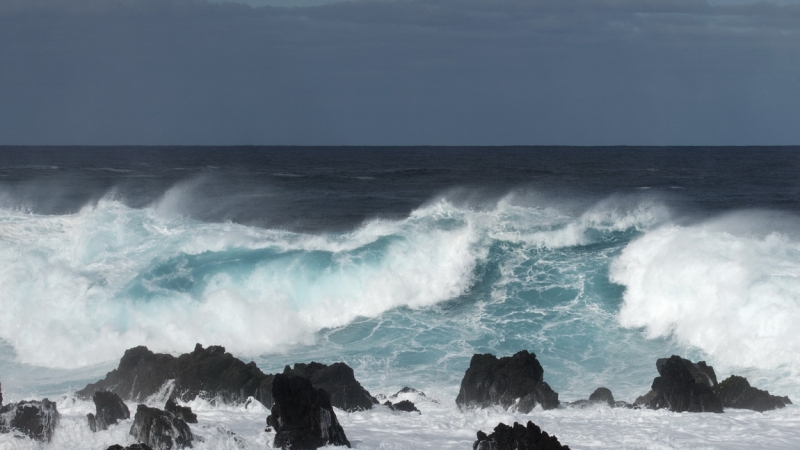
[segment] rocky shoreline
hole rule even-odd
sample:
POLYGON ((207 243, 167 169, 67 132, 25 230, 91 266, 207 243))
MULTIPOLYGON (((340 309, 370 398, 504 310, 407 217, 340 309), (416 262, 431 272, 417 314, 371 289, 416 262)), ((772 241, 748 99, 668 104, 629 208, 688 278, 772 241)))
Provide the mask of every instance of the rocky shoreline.
MULTIPOLYGON (((128 447, 116 445, 108 448, 132 450, 190 448, 197 439, 187 424, 198 422, 190 407, 179 404, 200 398, 217 405, 241 405, 253 398, 272 411, 265 418, 267 430, 275 432, 274 448, 313 449, 328 445, 351 447, 350 441, 337 419, 334 408, 349 412, 369 410, 381 403, 355 379, 353 369, 341 362, 328 365, 315 362, 298 363, 279 374, 265 374, 253 362, 245 363, 218 346, 203 347, 198 343, 193 352, 177 356, 155 353, 142 346, 126 350, 117 369, 75 393, 78 398, 94 401, 96 413, 87 415, 86 426, 96 433, 131 417, 125 401, 139 403, 129 433, 137 443, 128 447), (163 399, 164 408, 155 408, 140 404, 155 398, 163 399)), ((761 412, 784 407, 792 402, 787 397, 776 396, 751 386, 745 378, 733 375, 719 383, 713 368, 702 361, 696 363, 675 355, 655 361, 658 376, 654 378, 650 391, 631 403, 615 400, 611 390, 600 386, 587 400, 563 403, 544 380, 544 370, 534 354, 524 350, 513 355, 499 358, 491 354, 475 354, 462 380, 456 403, 461 410, 498 407, 525 414, 534 409, 579 408, 600 404, 615 408, 663 409, 676 412, 723 413, 724 408, 750 409, 761 412)), ((55 403, 47 399, 3 405, 0 389, 0 433, 13 433, 42 442, 49 442, 57 430, 60 416, 55 403)), ((499 423, 491 435, 479 430, 472 449, 492 450, 519 449, 569 449, 532 422, 525 425, 499 423)), ((387 399, 384 405, 395 411, 420 413, 412 402, 405 400, 393 403, 387 399)), ((424 397, 424 393, 405 387, 393 399, 404 393, 413 392, 424 397)))

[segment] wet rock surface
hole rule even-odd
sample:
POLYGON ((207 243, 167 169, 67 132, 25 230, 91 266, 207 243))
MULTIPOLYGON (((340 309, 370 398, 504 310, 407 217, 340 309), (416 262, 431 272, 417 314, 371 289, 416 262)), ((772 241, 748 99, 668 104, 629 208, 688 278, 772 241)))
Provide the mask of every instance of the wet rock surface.
POLYGON ((464 376, 456 402, 461 408, 483 408, 496 405, 507 408, 513 405, 522 413, 529 413, 536 405, 541 405, 543 409, 552 409, 559 406, 558 396, 543 379, 544 370, 534 354, 524 350, 510 357, 498 358, 491 354, 478 354, 474 355, 464 376))
POLYGON ((175 448, 182 448, 191 447, 194 437, 188 425, 181 419, 169 412, 139 404, 129 433, 140 443, 148 445, 154 450, 167 450, 175 448))
POLYGON ((197 415, 193 413, 191 407, 178 405, 173 399, 169 399, 165 405, 164 410, 169 412, 188 423, 198 423, 197 415))
POLYGON ((654 379, 651 392, 637 399, 635 404, 652 409, 668 409, 675 412, 706 412, 723 413, 722 403, 714 393, 713 388, 716 378, 712 368, 708 366, 703 362, 695 364, 678 356, 674 355, 672 357, 658 360, 656 366, 660 376, 654 379))
POLYGON ((696 383, 713 388, 718 384, 715 372, 712 366, 708 366, 705 361, 700 361, 696 363, 681 357, 673 355, 671 358, 661 358, 656 361, 656 367, 659 373, 660 374, 665 366, 669 363, 673 365, 678 358, 681 363, 689 372, 694 379, 696 383))
POLYGON ((385 401, 384 405, 395 411, 410 412, 415 412, 419 413, 420 412, 416 407, 413 402, 408 400, 404 400, 399 402, 394 403, 390 401, 385 401))
POLYGON ((329 394, 332 406, 350 412, 370 409, 379 402, 355 379, 353 370, 347 364, 340 362, 329 365, 314 362, 306 364, 302 363, 295 364, 293 368, 285 367, 283 374, 298 376, 309 379, 314 387, 323 389, 329 394))
POLYGON ((388 398, 392 399, 396 399, 402 396, 406 395, 415 397, 419 399, 430 400, 424 392, 413 388, 408 387, 404 387, 400 390, 388 398))
POLYGON ((607 405, 613 408, 631 408, 634 406, 626 402, 615 400, 611 391, 603 386, 595 390, 590 396, 588 400, 583 399, 572 402, 565 402, 561 404, 570 407, 575 407, 584 408, 596 405, 607 405))
POLYGON ((612 393, 609 389, 604 387, 600 387, 595 390, 589 397, 589 401, 593 403, 604 403, 610 406, 614 406, 615 400, 612 393))
POLYGON ((75 394, 80 397, 88 398, 98 391, 110 391, 129 401, 143 402, 146 398, 163 391, 165 387, 171 392, 163 392, 167 396, 175 396, 183 401, 190 401, 199 396, 213 402, 218 401, 229 404, 241 404, 252 396, 268 407, 272 405, 271 389, 272 375, 266 375, 252 362, 246 363, 225 352, 224 347, 212 346, 204 348, 198 343, 193 352, 175 357, 168 354, 157 354, 142 346, 127 350, 121 360, 118 368, 108 373, 104 379, 89 385, 75 394))
POLYGON ((93 432, 107 430, 109 426, 118 423, 118 421, 130 418, 130 413, 128 408, 117 394, 105 391, 98 391, 93 394, 93 400, 96 410, 96 414, 87 414, 89 425, 93 432))
POLYGON ((47 399, 40 401, 24 401, 8 404, 0 408, 0 433, 9 433, 15 430, 35 440, 43 442, 50 442, 60 418, 56 403, 52 402, 47 399))
POLYGON ((323 389, 314 388, 310 380, 299 376, 279 374, 275 376, 272 388, 273 397, 275 401, 270 414, 267 418, 267 425, 275 430, 276 434, 274 440, 273 447, 285 449, 300 450, 311 450, 328 445, 345 446, 351 446, 333 410, 328 393, 323 389))
POLYGON ((749 409, 761 412, 782 408, 792 403, 788 397, 783 397, 772 395, 767 391, 761 390, 751 386, 746 378, 740 376, 732 375, 719 384, 714 391, 717 396, 721 401, 724 407, 731 408, 749 409))
POLYGON ((477 432, 477 439, 473 444, 473 450, 569 450, 569 447, 560 443, 557 438, 542 430, 529 420, 525 426, 515 422, 512 426, 501 423, 497 425, 492 433, 488 435, 481 431, 477 432))

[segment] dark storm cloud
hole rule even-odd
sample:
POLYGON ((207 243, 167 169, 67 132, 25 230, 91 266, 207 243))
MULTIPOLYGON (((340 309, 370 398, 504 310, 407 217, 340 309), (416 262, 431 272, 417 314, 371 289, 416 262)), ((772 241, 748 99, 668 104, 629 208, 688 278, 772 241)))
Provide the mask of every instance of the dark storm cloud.
POLYGON ((310 8, 255 8, 239 4, 212 4, 188 0, 6 0, 0 6, 0 143, 55 144, 628 144, 792 144, 800 141, 800 6, 756 3, 721 7, 691 0, 444 0, 337 3, 310 8))

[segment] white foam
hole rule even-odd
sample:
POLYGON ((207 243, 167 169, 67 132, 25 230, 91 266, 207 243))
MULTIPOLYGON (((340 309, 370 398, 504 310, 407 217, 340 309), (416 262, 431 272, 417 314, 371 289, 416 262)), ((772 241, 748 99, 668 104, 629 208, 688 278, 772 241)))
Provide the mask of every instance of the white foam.
MULTIPOLYGON (((440 403, 426 402, 416 404, 422 414, 398 413, 380 405, 371 411, 349 413, 339 410, 334 411, 354 449, 362 450, 413 449, 461 450, 470 448, 478 430, 490 433, 498 423, 525 423, 530 420, 571 448, 576 449, 794 449, 800 445, 800 407, 790 406, 782 410, 760 413, 743 410, 726 410, 724 414, 700 413, 674 413, 663 411, 613 409, 600 405, 584 409, 533 410, 529 415, 493 409, 460 412, 452 401, 440 403)), ((272 448, 274 432, 264 432, 267 411, 259 408, 233 407, 216 408, 206 404, 191 404, 199 423, 190 425, 192 432, 199 438, 192 447, 198 450, 258 449, 272 448)), ((111 426, 109 430, 92 433, 87 425, 86 414, 95 410, 91 402, 59 399, 58 407, 63 416, 51 443, 43 445, 27 439, 14 438, 11 434, 0 434, 0 447, 9 450, 53 449, 66 450, 102 450, 113 444, 131 445, 134 439, 128 434, 133 418, 111 426)), ((137 405, 128 402, 129 408, 134 415, 137 405)))
MULTIPOLYGON (((312 342, 315 331, 343 325, 359 316, 374 316, 396 306, 422 307, 459 295, 469 287, 473 267, 486 251, 480 244, 480 231, 468 216, 454 208, 419 212, 404 221, 370 223, 350 234, 319 236, 253 228, 232 224, 208 224, 165 213, 157 208, 131 209, 114 200, 105 199, 70 216, 41 216, 5 210, 0 218, 0 242, 5 250, 0 256, 0 282, 6 289, 1 301, 0 337, 14 347, 19 361, 46 367, 76 367, 117 359, 127 347, 144 344, 158 351, 185 351, 196 342, 221 344, 242 355, 278 350, 288 344, 312 342), (236 250, 271 249, 281 257, 254 262, 240 273, 222 270, 205 274, 199 294, 161 288, 146 279, 141 283, 153 291, 148 299, 127 297, 127 287, 136 277, 170 258, 236 250), (438 226, 440 221, 450 221, 446 227, 438 226)), ((178 265, 168 276, 192 275, 178 265)))
POLYGON ((203 223, 181 216, 181 205, 199 180, 176 186, 150 207, 136 210, 108 197, 71 215, 45 216, 13 210, 0 210, 0 283, 6 291, 0 299, 0 338, 13 347, 20 362, 46 367, 74 368, 118 359, 125 349, 142 344, 156 351, 185 352, 197 342, 223 345, 239 355, 256 355, 283 350, 287 345, 312 343, 318 330, 346 325, 358 317, 373 317, 398 306, 420 308, 459 296, 469 290, 476 265, 486 257, 490 244, 498 239, 553 248, 590 242, 589 229, 610 231, 653 226, 665 214, 657 204, 612 198, 573 219, 555 209, 522 204, 510 196, 485 209, 457 206, 442 198, 414 210, 406 220, 373 220, 348 233, 312 235, 251 227, 230 223, 203 223), (200 286, 192 291, 165 287, 159 282, 178 279, 200 286), (251 258, 241 267, 215 269, 217 264, 251 258), (202 268, 190 267, 189 256, 209 257, 202 268), (148 292, 145 298, 129 290, 133 282, 148 292), (151 275, 161 264, 167 264, 168 273, 151 275), (250 257, 256 249, 268 252, 250 257))
POLYGON ((670 215, 668 208, 661 203, 636 197, 612 196, 594 205, 577 217, 573 217, 551 207, 542 208, 516 205, 512 195, 500 201, 495 211, 498 219, 494 225, 492 237, 503 241, 523 243, 529 246, 554 249, 588 244, 593 241, 587 233, 591 230, 609 232, 631 230, 646 230, 666 221, 670 215))
POLYGON ((772 386, 782 383, 776 379, 788 372, 797 395, 797 380, 800 375, 800 338, 795 325, 800 322, 800 241, 797 234, 797 218, 750 212, 744 212, 689 226, 667 225, 648 232, 627 246, 611 266, 611 279, 625 286, 624 302, 619 313, 619 322, 626 327, 644 327, 649 337, 672 336, 684 344, 698 348, 706 353, 710 362, 723 374, 747 367, 775 371, 772 386))

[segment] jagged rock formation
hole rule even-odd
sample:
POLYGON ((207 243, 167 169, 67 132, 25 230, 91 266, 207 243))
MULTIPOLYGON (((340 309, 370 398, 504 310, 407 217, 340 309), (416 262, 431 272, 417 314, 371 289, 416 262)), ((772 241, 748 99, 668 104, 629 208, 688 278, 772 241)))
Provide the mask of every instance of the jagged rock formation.
POLYGON ((495 428, 493 433, 488 436, 480 430, 477 434, 477 439, 473 444, 473 450, 569 450, 569 447, 561 444, 555 436, 551 436, 546 432, 542 431, 539 427, 529 420, 526 426, 515 422, 513 426, 509 426, 503 423, 498 424, 495 428))
POLYGON ((552 409, 559 406, 558 396, 543 379, 543 369, 535 355, 524 350, 510 357, 498 358, 491 354, 478 354, 474 355, 464 376, 456 402, 462 408, 482 408, 497 405, 507 408, 513 405, 522 413, 530 412, 536 405, 540 405, 545 409, 552 409))
POLYGON ((164 410, 171 413, 177 417, 182 419, 187 423, 198 423, 197 419, 197 415, 192 412, 191 407, 178 405, 173 399, 169 399, 165 405, 164 410))
POLYGON ((299 363, 295 364, 293 369, 288 366, 285 367, 283 374, 298 376, 309 379, 315 388, 323 389, 329 394, 332 406, 350 412, 370 409, 379 402, 355 379, 353 369, 344 363, 340 362, 329 365, 314 362, 307 364, 299 363))
POLYGON ((2 407, 3 398, 2 395, 2 386, 0 383, 0 407, 2 407))
POLYGON ((765 391, 752 387, 745 378, 733 375, 719 384, 713 368, 702 361, 697 364, 674 355, 670 357, 657 360, 656 366, 661 376, 654 379, 651 391, 635 400, 634 406, 657 409, 665 408, 678 412, 686 411, 693 412, 723 412, 723 407, 749 409, 762 412, 768 410, 780 408, 792 403, 788 397, 774 396, 765 391))
POLYGON ((410 412, 416 412, 421 413, 416 407, 412 401, 406 400, 401 401, 396 403, 391 403, 393 402, 387 400, 384 405, 395 411, 410 412))
POLYGON ((329 394, 323 389, 316 389, 308 379, 297 376, 279 374, 273 379, 272 394, 275 402, 267 419, 267 425, 276 431, 273 447, 277 448, 297 450, 311 450, 328 445, 351 446, 332 408, 329 394))
POLYGON ((124 420, 130 418, 130 414, 129 410, 120 397, 115 393, 104 391, 98 391, 93 394, 93 400, 95 404, 96 414, 87 414, 89 425, 93 432, 107 430, 109 426, 118 423, 119 420, 124 420))
POLYGON ((716 376, 712 367, 708 366, 703 362, 695 364, 674 354, 671 358, 659 359, 656 364, 660 376, 655 378, 652 384, 652 392, 638 398, 634 405, 655 409, 665 408, 675 412, 708 412, 723 413, 722 403, 714 393, 713 388, 716 384, 716 376))
POLYGON ((188 402, 199 396, 210 401, 219 401, 230 404, 242 404, 251 395, 267 407, 272 405, 271 389, 272 375, 266 375, 252 362, 246 364, 225 351, 223 346, 211 346, 205 349, 198 343, 193 352, 175 357, 168 354, 156 354, 142 346, 127 350, 121 360, 118 368, 108 373, 104 379, 89 385, 76 393, 80 397, 86 398, 101 390, 113 392, 125 400, 143 402, 148 397, 158 393, 166 386, 170 387, 171 395, 188 402))
POLYGON ((168 412, 140 404, 137 408, 130 434, 140 443, 146 444, 154 450, 167 450, 175 448, 191 447, 194 437, 188 425, 181 419, 168 412))
POLYGON ((752 387, 746 378, 733 375, 718 384, 714 392, 721 401, 724 407, 733 408, 749 409, 761 412, 785 407, 787 405, 792 403, 788 397, 782 397, 768 394, 769 392, 752 387))
POLYGON ((0 433, 8 433, 16 430, 26 435, 32 439, 44 442, 50 442, 60 418, 56 403, 52 402, 47 399, 40 401, 23 401, 16 403, 8 404, 0 408, 0 433))

